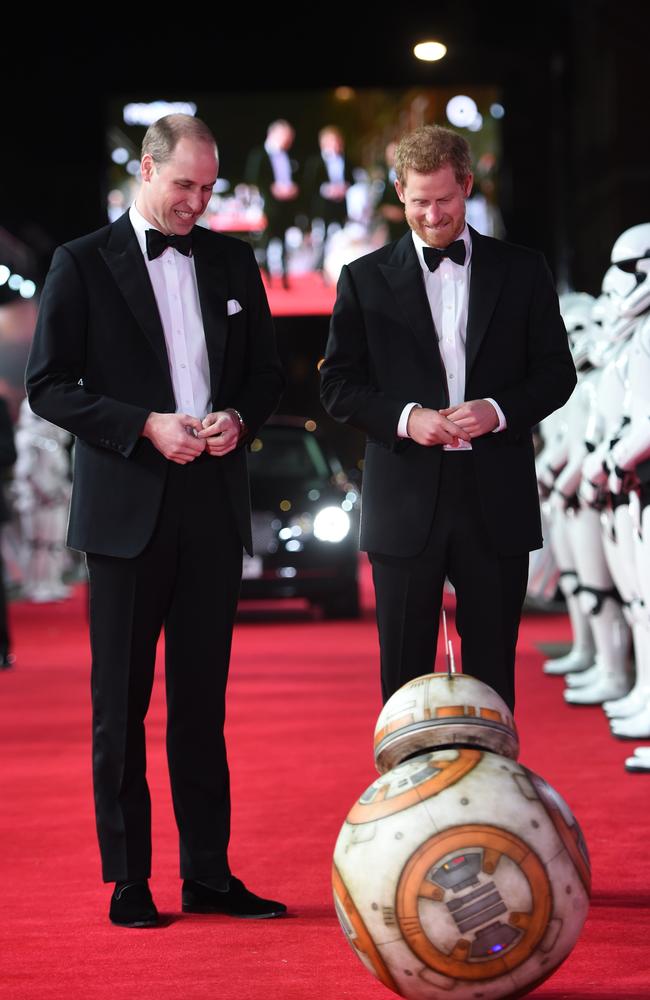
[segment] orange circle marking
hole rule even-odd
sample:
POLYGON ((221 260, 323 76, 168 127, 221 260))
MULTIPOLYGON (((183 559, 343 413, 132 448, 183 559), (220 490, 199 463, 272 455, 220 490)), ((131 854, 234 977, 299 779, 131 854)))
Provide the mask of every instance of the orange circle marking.
POLYGON ((436 773, 422 783, 391 795, 390 772, 375 783, 376 790, 371 800, 366 802, 359 800, 354 804, 347 817, 347 822, 354 825, 372 822, 401 811, 441 792, 455 784, 476 767, 482 756, 482 751, 470 749, 457 750, 457 757, 453 759, 441 759, 435 761, 436 773))
POLYGON ((568 823, 557 802, 552 795, 546 782, 531 772, 530 777, 541 802, 545 809, 572 861, 588 896, 591 894, 591 869, 586 844, 577 820, 573 817, 573 824, 568 823))
POLYGON ((333 864, 332 871, 332 882, 335 899, 344 913, 353 931, 352 935, 343 927, 346 936, 353 949, 367 958, 376 977, 388 988, 397 993, 398 991, 394 981, 348 891, 337 868, 333 864))
POLYGON ((450 829, 427 840, 410 858, 402 872, 396 892, 396 919, 410 948, 429 968, 457 980, 484 980, 497 977, 517 968, 532 954, 546 931, 552 912, 552 890, 545 870, 540 860, 527 844, 509 832, 488 825, 468 825, 450 829), (518 942, 497 957, 472 959, 470 954, 471 942, 461 936, 448 954, 439 950, 426 934, 420 916, 420 899, 431 899, 439 906, 447 893, 443 888, 441 900, 434 892, 436 886, 426 877, 431 869, 441 864, 446 856, 454 852, 465 852, 477 849, 483 852, 482 869, 486 874, 492 874, 503 856, 513 860, 528 883, 532 899, 531 913, 511 912, 507 918, 509 924, 522 932, 518 942))

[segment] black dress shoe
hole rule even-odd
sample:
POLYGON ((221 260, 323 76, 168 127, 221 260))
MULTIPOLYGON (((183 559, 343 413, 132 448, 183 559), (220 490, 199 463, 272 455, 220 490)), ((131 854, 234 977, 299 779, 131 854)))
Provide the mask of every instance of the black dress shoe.
POLYGON ((117 883, 110 904, 109 917, 112 923, 120 926, 136 928, 150 928, 158 925, 159 917, 146 880, 134 882, 117 883))
POLYGON ((185 880, 182 889, 182 911, 188 913, 219 913, 243 918, 260 919, 277 917, 285 914, 287 908, 283 903, 262 898, 249 891, 241 881, 231 875, 229 888, 224 891, 219 891, 202 882, 194 880, 185 880))

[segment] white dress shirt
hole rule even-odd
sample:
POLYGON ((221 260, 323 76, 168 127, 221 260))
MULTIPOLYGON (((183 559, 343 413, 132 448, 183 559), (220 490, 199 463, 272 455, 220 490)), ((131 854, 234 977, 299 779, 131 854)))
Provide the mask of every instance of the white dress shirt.
MULTIPOLYGON (((468 228, 466 224, 459 238, 464 241, 466 253, 464 264, 457 264, 447 257, 443 257, 437 269, 432 272, 425 263, 423 250, 427 245, 415 232, 411 234, 423 273, 425 288, 438 340, 438 347, 446 376, 450 407, 465 402, 465 374, 467 322, 471 271, 472 243, 468 228)), ((398 425, 398 437, 409 438, 407 431, 408 418, 413 408, 422 404, 410 403, 404 407, 398 425)), ((495 431, 503 430, 506 426, 505 416, 494 399, 487 398, 498 414, 499 423, 495 431)), ((471 443, 459 440, 458 446, 443 445, 444 450, 455 451, 472 449, 471 443)))
POLYGON ((177 411, 202 419, 211 411, 211 391, 209 365, 193 256, 187 257, 170 246, 155 260, 149 260, 146 250, 146 230, 154 227, 139 212, 134 201, 128 213, 141 249, 153 288, 163 329, 177 411))
POLYGON ((330 152, 322 152, 321 155, 328 173, 329 182, 339 184, 344 182, 345 178, 345 160, 341 154, 330 152))
POLYGON ((270 159, 274 175, 274 182, 281 184, 292 184, 292 172, 291 163, 287 150, 279 149, 267 142, 264 147, 270 159))

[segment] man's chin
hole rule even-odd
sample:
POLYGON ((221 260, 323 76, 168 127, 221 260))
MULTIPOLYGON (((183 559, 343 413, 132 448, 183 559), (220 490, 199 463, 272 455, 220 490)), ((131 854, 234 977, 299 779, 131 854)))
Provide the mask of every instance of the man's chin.
POLYGON ((433 232, 429 230, 422 230, 419 234, 423 241, 429 246, 435 248, 445 248, 453 241, 455 237, 451 235, 449 230, 445 229, 444 231, 437 232, 433 232))
POLYGON ((194 226, 195 222, 194 218, 183 220, 177 217, 173 218, 173 227, 172 231, 177 235, 185 235, 189 233, 194 226))

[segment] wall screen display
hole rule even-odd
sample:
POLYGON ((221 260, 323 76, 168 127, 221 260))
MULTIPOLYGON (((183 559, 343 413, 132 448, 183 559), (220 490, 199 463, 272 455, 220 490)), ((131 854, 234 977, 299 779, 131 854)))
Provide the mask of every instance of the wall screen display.
POLYGON ((504 235, 499 207, 500 122, 503 112, 497 88, 485 87, 459 88, 356 89, 347 87, 309 92, 217 93, 188 94, 165 99, 152 95, 115 95, 109 105, 107 215, 112 221, 129 208, 137 190, 141 141, 148 125, 162 115, 178 110, 198 115, 210 126, 218 142, 220 174, 202 224, 212 229, 247 240, 253 245, 275 315, 328 314, 331 310, 341 266, 395 238, 406 230, 402 207, 394 188, 393 156, 396 143, 404 133, 421 124, 435 123, 454 128, 466 136, 473 152, 475 185, 467 206, 468 221, 481 232, 498 237, 504 235))

